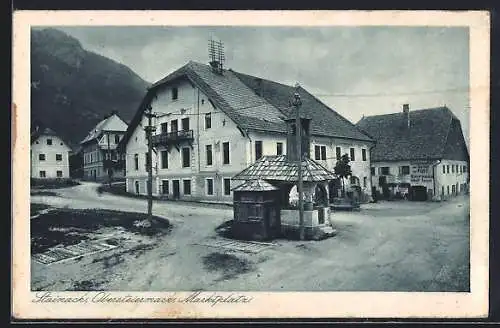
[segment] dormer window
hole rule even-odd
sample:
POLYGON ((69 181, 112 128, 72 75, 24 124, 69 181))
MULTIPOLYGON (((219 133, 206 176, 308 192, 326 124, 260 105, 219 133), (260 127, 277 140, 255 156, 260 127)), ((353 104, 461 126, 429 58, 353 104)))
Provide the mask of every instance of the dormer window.
POLYGON ((52 145, 52 139, 47 139, 46 141, 47 145, 52 145))
POLYGON ((172 90, 172 100, 177 100, 178 98, 178 89, 177 87, 173 87, 172 90))

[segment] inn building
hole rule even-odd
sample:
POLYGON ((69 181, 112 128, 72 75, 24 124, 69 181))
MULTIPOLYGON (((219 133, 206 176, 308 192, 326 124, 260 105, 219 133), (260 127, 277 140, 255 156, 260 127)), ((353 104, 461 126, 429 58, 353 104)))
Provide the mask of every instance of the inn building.
MULTIPOLYGON (((232 202, 232 189, 239 183, 231 178, 265 155, 285 155, 287 148, 287 126, 285 119, 291 108, 290 102, 296 90, 291 86, 226 69, 216 60, 207 65, 191 61, 151 86, 129 126, 120 145, 126 155, 126 188, 129 193, 147 194, 147 137, 144 128, 149 124, 144 112, 150 107, 155 116, 152 123, 156 129, 153 138, 153 194, 164 198, 226 202, 232 202)), ((299 87, 302 104, 301 110, 312 118, 310 149, 312 158, 328 169, 333 171, 337 158, 346 153, 350 155, 353 177, 347 181, 367 196, 371 190, 369 149, 374 145, 373 139, 303 88, 299 87)), ((338 195, 338 183, 332 183, 330 195, 338 195)))
POLYGON ((401 112, 389 114, 364 117, 356 125, 376 140, 376 145, 371 150, 371 171, 373 192, 382 198, 405 197, 415 200, 444 200, 468 192, 469 182, 469 154, 463 134, 460 121, 449 108, 444 107, 414 110, 410 111, 409 104, 404 104, 401 112))

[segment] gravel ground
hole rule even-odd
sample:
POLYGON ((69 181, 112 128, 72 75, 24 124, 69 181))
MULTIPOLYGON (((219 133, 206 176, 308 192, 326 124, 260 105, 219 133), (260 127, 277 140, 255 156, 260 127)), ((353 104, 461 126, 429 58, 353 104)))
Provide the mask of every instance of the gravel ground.
MULTIPOLYGON (((117 250, 83 257, 74 261, 44 265, 32 261, 32 290, 68 290, 72 289, 126 291, 230 290, 235 291, 469 291, 469 199, 464 195, 450 201, 438 203, 402 202, 383 202, 363 205, 360 212, 335 212, 331 218, 338 232, 337 236, 325 240, 304 242, 277 240, 275 246, 254 254, 198 245, 206 238, 218 238, 213 229, 232 217, 232 209, 227 206, 168 202, 155 202, 153 209, 155 215, 168 218, 173 226, 170 234, 154 239, 138 249, 136 241, 117 250)), ((81 209, 98 208, 145 213, 148 204, 143 200, 95 192, 98 184, 84 183, 78 186, 59 190, 57 196, 31 196, 33 203, 81 209)))

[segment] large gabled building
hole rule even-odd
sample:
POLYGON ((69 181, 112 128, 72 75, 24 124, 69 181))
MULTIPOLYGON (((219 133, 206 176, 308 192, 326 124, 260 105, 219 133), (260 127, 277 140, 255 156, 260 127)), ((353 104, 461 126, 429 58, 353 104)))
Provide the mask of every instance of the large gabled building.
MULTIPOLYGON (((264 155, 280 155, 286 153, 286 140, 287 126, 284 120, 291 108, 290 102, 296 90, 291 86, 221 68, 217 63, 206 65, 191 61, 151 86, 130 125, 120 146, 126 151, 126 175, 127 191, 131 193, 147 194, 147 173, 146 169, 147 147, 145 127, 149 124, 144 112, 149 105, 156 116, 153 123, 156 129, 153 139, 153 194, 171 198, 220 201, 232 201, 232 189, 235 185, 231 178, 264 155)), ((337 158, 346 153, 351 156, 354 176, 351 181, 367 194, 371 194, 369 149, 373 144, 373 140, 355 126, 300 86, 298 90, 302 101, 301 110, 311 116, 311 157, 329 169, 334 168, 337 158)))
POLYGON ((445 199, 468 191, 469 177, 469 154, 463 134, 460 121, 447 107, 423 109, 410 111, 409 104, 404 104, 402 112, 389 114, 364 117, 356 125, 376 140, 376 145, 371 151, 371 163, 372 185, 375 191, 383 197, 391 197, 397 195, 406 195, 410 198, 416 200, 445 199))
POLYGON ((88 134, 80 143, 80 151, 83 161, 83 178, 87 180, 92 180, 99 181, 105 180, 110 177, 117 178, 123 178, 125 170, 123 156, 119 151, 117 147, 121 140, 122 140, 127 129, 127 124, 118 116, 116 112, 112 113, 99 122, 94 128, 90 130, 88 134))

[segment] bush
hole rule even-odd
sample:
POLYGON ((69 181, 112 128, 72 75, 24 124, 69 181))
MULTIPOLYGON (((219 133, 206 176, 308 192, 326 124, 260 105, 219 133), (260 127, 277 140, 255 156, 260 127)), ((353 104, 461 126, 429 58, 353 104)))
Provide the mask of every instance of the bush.
POLYGON ((80 183, 74 179, 68 178, 43 179, 41 179, 31 178, 30 183, 30 184, 32 188, 46 189, 55 189, 69 187, 77 185, 80 185, 80 183))
POLYGON ((130 196, 130 194, 126 192, 126 187, 125 183, 117 183, 111 184, 111 187, 108 183, 104 183, 98 187, 97 191, 100 193, 107 192, 112 194, 126 196, 130 196))
MULTIPOLYGON (((113 183, 110 187, 108 183, 104 183, 97 188, 97 192, 101 194, 105 192, 116 195, 120 196, 124 196, 136 198, 141 199, 146 199, 149 197, 146 195, 140 194, 136 194, 127 192, 125 183, 113 183)), ((153 195, 153 199, 160 199, 160 197, 153 195)))

